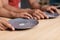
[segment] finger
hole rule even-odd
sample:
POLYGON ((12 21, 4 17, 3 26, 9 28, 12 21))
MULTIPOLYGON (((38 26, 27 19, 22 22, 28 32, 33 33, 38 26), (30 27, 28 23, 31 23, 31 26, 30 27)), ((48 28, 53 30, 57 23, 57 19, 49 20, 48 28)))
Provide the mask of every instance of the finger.
POLYGON ((7 29, 7 27, 6 27, 1 23, 0 22, 0 26, 5 29, 7 29))
POLYGON ((15 29, 13 26, 6 21, 2 21, 2 24, 6 26, 8 28, 9 28, 14 31, 15 29))
POLYGON ((41 17, 40 13, 36 13, 36 14, 38 18, 39 21, 41 18, 41 17))
POLYGON ((40 17, 47 18, 48 19, 49 18, 44 12, 40 11, 40 15, 43 15, 40 17), (44 16, 45 17, 43 17, 43 16, 44 16))
POLYGON ((59 14, 60 14, 57 8, 53 6, 52 7, 51 9, 55 12, 59 14))
POLYGON ((58 9, 56 8, 52 9, 55 10, 56 13, 60 14, 58 9))
POLYGON ((33 13, 34 17, 36 17, 37 20, 40 20, 40 16, 39 15, 38 16, 36 12, 34 15, 33 13))
POLYGON ((36 17, 32 17, 36 20, 38 19, 36 17))
POLYGON ((46 19, 50 18, 43 12, 40 12, 42 16, 43 14, 44 18, 48 18, 46 19))
POLYGON ((54 14, 54 11, 50 8, 51 9, 47 9, 47 11, 54 14))
POLYGON ((27 13, 23 16, 27 16, 31 18, 32 19, 33 19, 32 15, 28 13, 27 13))
POLYGON ((28 19, 33 19, 33 17, 28 15, 26 15, 24 16, 30 18, 28 19))
POLYGON ((39 10, 38 12, 35 13, 41 18, 44 19, 44 17, 39 10))
POLYGON ((44 16, 40 13, 35 13, 39 16, 39 20, 42 19, 44 19, 44 16))
POLYGON ((59 15, 60 13, 60 12, 57 8, 56 11, 59 15))
POLYGON ((50 10, 48 11, 54 14, 54 11, 52 10, 50 10))
POLYGON ((39 14, 42 19, 44 19, 44 16, 41 14, 39 14))
POLYGON ((32 19, 30 17, 26 16, 22 16, 21 18, 28 19, 32 19))
POLYGON ((44 15, 40 14, 42 13, 40 11, 38 15, 43 19, 44 19, 44 15))
POLYGON ((5 29, 0 26, 0 30, 3 31, 5 31, 5 29))

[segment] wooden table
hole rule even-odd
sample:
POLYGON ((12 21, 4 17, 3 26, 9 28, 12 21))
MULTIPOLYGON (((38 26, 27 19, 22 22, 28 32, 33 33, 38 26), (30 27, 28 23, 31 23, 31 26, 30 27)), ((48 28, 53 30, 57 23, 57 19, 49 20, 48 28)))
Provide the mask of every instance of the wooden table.
POLYGON ((29 30, 21 31, 0 31, 0 40, 60 40, 60 16, 55 19, 51 19, 43 20, 39 20, 39 24, 35 27, 29 30))

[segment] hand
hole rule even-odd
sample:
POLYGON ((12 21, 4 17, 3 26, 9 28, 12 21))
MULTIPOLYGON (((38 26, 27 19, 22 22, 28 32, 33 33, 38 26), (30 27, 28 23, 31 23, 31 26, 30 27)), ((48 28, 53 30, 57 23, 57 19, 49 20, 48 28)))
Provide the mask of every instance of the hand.
POLYGON ((46 18, 48 18, 48 16, 42 11, 38 9, 35 9, 31 15, 32 15, 34 19, 38 20, 46 18))
POLYGON ((56 7, 52 6, 44 6, 43 5, 42 10, 48 11, 52 13, 56 13, 55 12, 59 14, 58 9, 56 7))
POLYGON ((19 18, 22 18, 33 19, 32 15, 26 12, 21 12, 23 13, 18 13, 15 15, 19 18))
POLYGON ((5 18, 0 17, 0 30, 3 31, 4 31, 9 28, 10 29, 13 31, 15 30, 11 24, 10 25, 6 19, 5 21, 5 18))

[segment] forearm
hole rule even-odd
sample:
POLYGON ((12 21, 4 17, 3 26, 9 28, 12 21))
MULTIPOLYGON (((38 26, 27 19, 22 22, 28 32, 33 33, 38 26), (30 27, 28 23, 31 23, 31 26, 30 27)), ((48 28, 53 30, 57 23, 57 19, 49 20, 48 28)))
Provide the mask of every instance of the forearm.
POLYGON ((17 12, 17 13, 24 12, 28 12, 32 10, 30 9, 23 9, 15 8, 12 6, 8 5, 4 5, 4 8, 10 11, 17 12))
POLYGON ((7 10, 5 8, 1 8, 0 11, 0 17, 12 18, 19 18, 23 17, 24 13, 28 13, 26 12, 24 12, 18 13, 7 10))
POLYGON ((41 8, 40 4, 36 3, 32 3, 31 7, 34 9, 40 9, 41 8))
POLYGON ((29 2, 31 6, 31 8, 38 9, 42 8, 41 7, 39 3, 38 4, 37 0, 29 0, 29 2))
POLYGON ((32 10, 30 9, 25 9, 15 8, 12 6, 8 4, 8 1, 10 0, 2 0, 3 4, 3 7, 7 10, 19 13, 22 12, 28 12, 32 10))
POLYGON ((0 11, 0 17, 4 17, 11 18, 15 18, 16 13, 9 11, 3 8, 1 8, 0 11))

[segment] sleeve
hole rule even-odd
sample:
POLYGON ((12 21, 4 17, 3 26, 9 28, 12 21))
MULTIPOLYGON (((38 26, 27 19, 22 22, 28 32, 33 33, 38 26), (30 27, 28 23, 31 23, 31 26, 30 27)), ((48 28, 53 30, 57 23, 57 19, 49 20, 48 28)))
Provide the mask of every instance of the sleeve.
POLYGON ((9 0, 9 4, 14 7, 18 8, 18 4, 20 0, 9 0))

